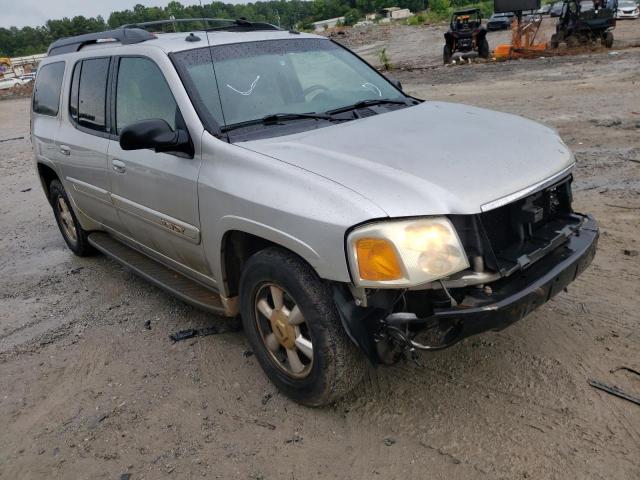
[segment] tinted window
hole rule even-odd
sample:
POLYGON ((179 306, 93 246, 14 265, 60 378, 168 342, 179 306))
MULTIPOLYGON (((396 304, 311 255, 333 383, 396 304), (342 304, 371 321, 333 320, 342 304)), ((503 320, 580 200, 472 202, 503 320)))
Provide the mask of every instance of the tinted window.
POLYGON ((43 66, 38 73, 35 88, 33 100, 33 108, 34 112, 45 115, 56 116, 58 112, 61 89, 65 65, 63 61, 49 64, 43 66))
POLYGON ((71 116, 77 123, 78 120, 78 97, 79 81, 82 64, 82 62, 78 62, 74 68, 71 86, 70 93, 69 108, 71 116))
POLYGON ((109 58, 88 59, 82 62, 78 90, 79 101, 78 102, 78 123, 83 126, 89 128, 99 131, 106 131, 106 97, 109 63, 109 58))
POLYGON ((176 125, 177 104, 161 71, 154 62, 146 58, 126 57, 120 60, 118 74, 116 100, 116 125, 118 133, 126 126, 137 121, 152 119, 164 119, 175 131, 176 125))

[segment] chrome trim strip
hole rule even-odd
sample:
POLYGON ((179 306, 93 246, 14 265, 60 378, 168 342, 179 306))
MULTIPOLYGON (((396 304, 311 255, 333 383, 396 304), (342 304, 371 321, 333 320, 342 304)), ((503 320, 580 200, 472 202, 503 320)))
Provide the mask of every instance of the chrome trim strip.
POLYGON ((115 194, 111 194, 112 201, 115 207, 120 211, 134 216, 165 231, 196 244, 200 244, 200 230, 194 226, 142 205, 115 194))
POLYGON ((481 210, 483 213, 513 202, 545 188, 551 185, 565 176, 575 167, 575 162, 570 165, 556 174, 549 178, 519 191, 487 203, 481 206, 481 210))

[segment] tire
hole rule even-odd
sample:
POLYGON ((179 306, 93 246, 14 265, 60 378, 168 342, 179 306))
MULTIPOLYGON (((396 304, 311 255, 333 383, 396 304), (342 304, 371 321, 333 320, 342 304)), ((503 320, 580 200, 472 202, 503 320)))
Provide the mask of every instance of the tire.
POLYGON ((314 270, 300 258, 278 247, 270 247, 255 254, 246 262, 240 281, 240 297, 243 328, 256 357, 267 376, 281 392, 298 403, 309 406, 319 406, 331 403, 343 396, 359 383, 366 369, 366 358, 350 340, 344 330, 328 284, 319 278, 314 270), (297 320, 284 328, 299 328, 283 339, 280 323, 287 310, 291 313, 286 317, 292 319, 296 316, 297 320), (297 348, 300 336, 312 344, 312 352, 297 348), (298 356, 298 361, 290 361, 290 349, 298 356), (292 338, 296 338, 295 345, 283 346, 292 338), (279 306, 275 298, 279 295, 285 307, 279 306), (262 312, 272 309, 269 317, 262 312), (274 296, 274 288, 282 293, 274 296), (296 307, 301 315, 296 315, 296 307), (292 327, 294 323, 299 327, 292 327))
POLYGON ((570 35, 565 41, 568 48, 575 48, 579 46, 580 44, 580 40, 577 36, 573 35, 570 35))
POLYGON ((614 37, 612 32, 606 32, 604 35, 602 43, 603 43, 606 48, 612 48, 613 46, 614 41, 614 37))
POLYGON ((95 253, 94 249, 88 242, 88 233, 81 227, 73 210, 71 204, 62 184, 58 180, 54 180, 50 183, 49 190, 49 197, 54 213, 55 218, 61 233, 69 249, 76 255, 82 257, 95 253))
POLYGON ((556 34, 552 34, 549 44, 552 49, 557 49, 559 46, 559 42, 556 34))
POLYGON ((448 64, 451 63, 452 53, 451 47, 449 45, 445 45, 443 49, 443 60, 444 64, 448 64))
POLYGON ((478 49, 478 55, 482 58, 484 59, 488 59, 490 54, 490 49, 488 41, 486 38, 484 38, 478 49))

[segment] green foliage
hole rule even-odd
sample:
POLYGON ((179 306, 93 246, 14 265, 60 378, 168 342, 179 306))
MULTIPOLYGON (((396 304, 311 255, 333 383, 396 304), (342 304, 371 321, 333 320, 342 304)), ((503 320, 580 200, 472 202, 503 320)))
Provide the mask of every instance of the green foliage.
POLYGON ((393 66, 390 61, 390 59, 386 51, 386 48, 384 48, 378 52, 378 58, 380 63, 385 70, 389 70, 393 68, 393 66))
POLYGON ((449 21, 453 12, 458 9, 465 8, 479 8, 484 19, 490 17, 493 12, 493 2, 492 0, 473 3, 469 3, 469 0, 430 0, 430 8, 426 13, 426 23, 435 23, 445 21, 449 21))
POLYGON ((357 9, 353 8, 351 9, 345 13, 344 18, 344 25, 351 26, 358 22, 363 16, 359 10, 357 9))
POLYGON ((426 14, 422 13, 415 15, 407 19, 407 25, 416 26, 424 24, 426 22, 427 18, 426 14))
POLYGON ((451 5, 449 0, 432 0, 429 2, 430 8, 430 12, 436 15, 443 16, 445 17, 449 15, 450 7, 451 5))

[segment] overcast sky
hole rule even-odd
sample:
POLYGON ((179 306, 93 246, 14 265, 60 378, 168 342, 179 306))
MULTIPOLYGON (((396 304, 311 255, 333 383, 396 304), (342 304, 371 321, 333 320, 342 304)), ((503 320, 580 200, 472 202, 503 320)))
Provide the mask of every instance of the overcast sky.
MULTIPOLYGON (((90 17, 101 15, 106 21, 110 13, 117 10, 131 9, 135 4, 140 3, 146 6, 166 6, 170 0, 58 0, 0 0, 0 27, 8 27, 13 26, 22 27, 26 25, 33 26, 43 25, 49 19, 59 19, 65 17, 71 17, 79 15, 90 17)), ((198 0, 181 0, 182 5, 199 4, 198 0)), ((227 0, 231 3, 241 3, 237 0, 227 0)))

